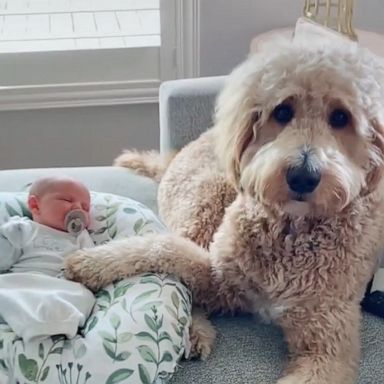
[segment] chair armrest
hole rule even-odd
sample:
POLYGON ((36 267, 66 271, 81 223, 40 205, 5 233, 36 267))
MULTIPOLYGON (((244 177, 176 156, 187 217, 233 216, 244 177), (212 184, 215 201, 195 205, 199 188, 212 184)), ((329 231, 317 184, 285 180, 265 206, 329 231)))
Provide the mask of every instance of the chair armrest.
POLYGON ((225 76, 209 77, 168 81, 161 84, 159 97, 160 133, 160 148, 161 152, 166 152, 179 149, 198 137, 203 132, 212 126, 215 103, 216 97, 224 84, 225 76))

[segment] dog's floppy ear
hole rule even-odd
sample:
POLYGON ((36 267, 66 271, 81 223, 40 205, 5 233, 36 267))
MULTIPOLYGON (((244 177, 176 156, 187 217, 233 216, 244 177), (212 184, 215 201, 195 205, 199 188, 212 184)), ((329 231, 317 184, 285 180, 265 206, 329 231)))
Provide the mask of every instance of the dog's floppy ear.
POLYGON ((255 105, 254 96, 248 95, 250 87, 244 82, 236 81, 232 81, 221 94, 216 107, 215 124, 213 132, 215 145, 215 151, 223 170, 226 174, 227 178, 236 189, 240 191, 240 165, 242 158, 244 152, 255 137, 263 116, 261 107, 255 105))
POLYGON ((251 142, 255 137, 265 115, 263 108, 265 104, 262 78, 264 73, 265 68, 264 55, 260 52, 249 57, 248 60, 238 66, 228 77, 226 83, 217 100, 215 118, 214 135, 215 151, 218 158, 218 163, 223 167, 223 171, 226 172, 227 178, 237 190, 240 190, 240 165, 244 152, 251 142))
POLYGON ((240 190, 241 186, 239 185, 240 181, 240 165, 243 153, 254 138, 257 133, 257 125, 259 121, 260 117, 260 112, 253 112, 251 117, 246 125, 246 127, 236 132, 236 136, 234 138, 233 151, 227 171, 228 171, 230 179, 236 188, 240 190))
POLYGON ((366 178, 366 195, 374 191, 378 185, 384 174, 384 121, 379 122, 376 118, 370 122, 373 129, 372 147, 371 170, 368 174, 366 178))

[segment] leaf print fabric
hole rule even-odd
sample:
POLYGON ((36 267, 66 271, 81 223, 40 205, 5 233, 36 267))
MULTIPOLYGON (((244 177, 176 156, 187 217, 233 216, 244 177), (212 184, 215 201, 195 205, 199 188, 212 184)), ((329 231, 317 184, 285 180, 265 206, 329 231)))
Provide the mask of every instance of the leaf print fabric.
MULTIPOLYGON (((26 343, 16 336, 5 322, 0 317, 0 383, 93 384, 113 384, 117 383, 134 384, 162 384, 168 382, 174 373, 183 354, 188 351, 189 335, 188 331, 191 319, 191 300, 189 291, 178 281, 171 276, 147 274, 123 280, 104 288, 96 294, 96 303, 94 310, 84 327, 76 337, 69 340, 60 335, 43 340, 26 343)), ((139 203, 130 199, 108 194, 92 192, 91 220, 90 233, 96 244, 102 244, 113 239, 149 233, 166 232, 166 228, 151 210, 139 203)), ((27 192, 18 193, 0 193, 0 223, 15 215, 30 216, 26 203, 27 192)))
POLYGON ((81 333, 71 340, 59 335, 44 340, 34 341, 24 344, 5 323, 0 324, 0 382, 31 384, 35 383, 92 384, 128 383, 132 384, 149 383, 163 384, 167 382, 175 371, 179 361, 188 346, 191 304, 189 291, 176 280, 169 276, 148 274, 124 280, 109 286, 99 292, 95 308, 81 333), (134 309, 130 306, 135 302, 134 309))

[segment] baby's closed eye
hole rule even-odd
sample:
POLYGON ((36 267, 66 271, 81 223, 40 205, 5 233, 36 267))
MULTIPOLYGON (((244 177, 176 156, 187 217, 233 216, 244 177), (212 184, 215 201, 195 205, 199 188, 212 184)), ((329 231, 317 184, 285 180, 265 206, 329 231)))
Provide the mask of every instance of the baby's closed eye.
POLYGON ((71 203, 72 202, 74 201, 70 198, 60 198, 59 200, 71 203))

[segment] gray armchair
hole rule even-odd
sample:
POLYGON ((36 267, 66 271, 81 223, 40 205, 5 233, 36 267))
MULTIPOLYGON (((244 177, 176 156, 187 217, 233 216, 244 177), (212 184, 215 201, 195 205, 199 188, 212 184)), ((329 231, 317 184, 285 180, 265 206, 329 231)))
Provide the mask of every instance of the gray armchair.
POLYGON ((225 76, 191 79, 187 79, 165 82, 161 85, 159 98, 160 98, 159 110, 160 122, 160 150, 163 152, 180 149, 188 143, 196 138, 209 127, 212 126, 215 100, 218 93, 224 85, 225 76))

